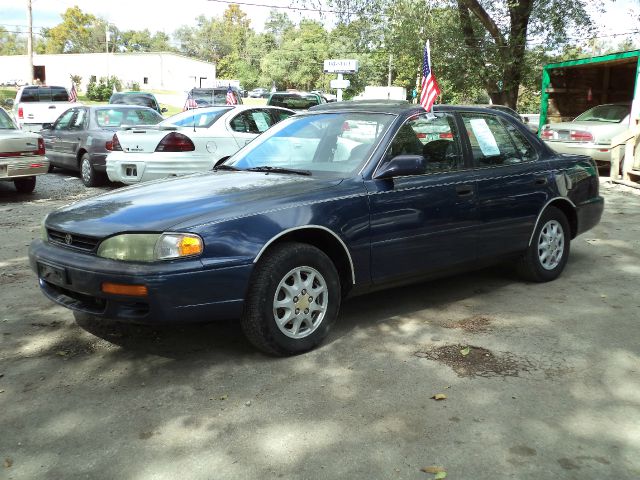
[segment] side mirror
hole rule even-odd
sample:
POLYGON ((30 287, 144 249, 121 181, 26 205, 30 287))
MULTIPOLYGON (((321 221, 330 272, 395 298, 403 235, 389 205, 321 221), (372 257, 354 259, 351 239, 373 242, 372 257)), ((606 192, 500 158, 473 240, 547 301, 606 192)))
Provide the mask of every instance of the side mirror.
POLYGON ((53 124, 51 123, 43 123, 42 125, 42 129, 45 130, 51 130, 53 128, 53 124))
POLYGON ((162 108, 161 109, 161 113, 164 113, 168 111, 169 110, 165 107, 164 107, 162 108))
POLYGON ((397 155, 381 166, 381 168, 374 174, 374 179, 384 179, 403 176, 420 175, 424 174, 426 170, 426 161, 423 155, 397 155))

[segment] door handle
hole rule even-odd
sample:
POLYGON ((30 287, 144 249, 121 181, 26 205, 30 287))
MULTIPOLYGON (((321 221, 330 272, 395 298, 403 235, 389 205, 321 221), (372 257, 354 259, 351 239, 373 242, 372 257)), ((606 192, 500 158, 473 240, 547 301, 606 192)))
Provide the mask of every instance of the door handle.
POLYGON ((469 196, 473 194, 474 190, 472 185, 459 185, 457 186, 456 187, 456 192, 458 196, 463 197, 469 196))
POLYGON ((535 185, 539 186, 546 185, 548 181, 546 177, 537 177, 534 182, 535 185))
POLYGON ((51 105, 47 108, 52 109, 56 109, 56 106, 55 105, 51 105))

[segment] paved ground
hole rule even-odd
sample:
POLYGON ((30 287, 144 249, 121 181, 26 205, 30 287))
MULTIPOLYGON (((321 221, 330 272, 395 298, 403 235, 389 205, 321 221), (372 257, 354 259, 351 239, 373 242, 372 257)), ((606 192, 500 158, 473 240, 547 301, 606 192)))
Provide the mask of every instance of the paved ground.
POLYGON ((17 196, 10 185, 0 184, 0 447, 0 478, 13 479, 296 479, 431 479, 435 474, 420 471, 427 466, 443 466, 450 479, 640 479, 640 196, 618 187, 604 188, 608 206, 602 224, 573 242, 569 267, 558 281, 544 285, 522 283, 504 266, 347 301, 337 327, 322 348, 297 358, 273 359, 255 352, 244 340, 236 323, 158 329, 99 323, 76 324, 70 312, 49 302, 39 293, 34 275, 27 268, 26 247, 39 233, 41 219, 50 209, 109 188, 86 191, 78 179, 58 173, 40 179, 36 195, 17 196), (446 400, 431 400, 434 394, 446 394, 446 400), (459 352, 469 346, 468 356, 459 352))

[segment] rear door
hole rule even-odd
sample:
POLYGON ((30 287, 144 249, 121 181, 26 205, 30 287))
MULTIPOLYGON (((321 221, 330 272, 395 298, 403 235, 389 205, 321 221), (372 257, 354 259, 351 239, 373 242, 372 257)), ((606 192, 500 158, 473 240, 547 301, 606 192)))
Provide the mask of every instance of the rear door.
POLYGON ((467 132, 468 144, 472 154, 475 182, 477 186, 478 208, 481 223, 478 240, 478 257, 490 257, 522 251, 526 248, 537 216, 547 200, 549 184, 549 168, 547 163, 533 145, 512 121, 491 114, 463 112, 461 117, 467 132))

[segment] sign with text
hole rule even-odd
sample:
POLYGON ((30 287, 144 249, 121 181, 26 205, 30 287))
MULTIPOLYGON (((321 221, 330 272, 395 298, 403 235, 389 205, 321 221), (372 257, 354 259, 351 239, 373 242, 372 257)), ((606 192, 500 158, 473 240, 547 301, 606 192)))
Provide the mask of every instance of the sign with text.
POLYGON ((324 60, 324 73, 356 73, 358 70, 358 61, 354 59, 332 59, 328 60, 324 60))

